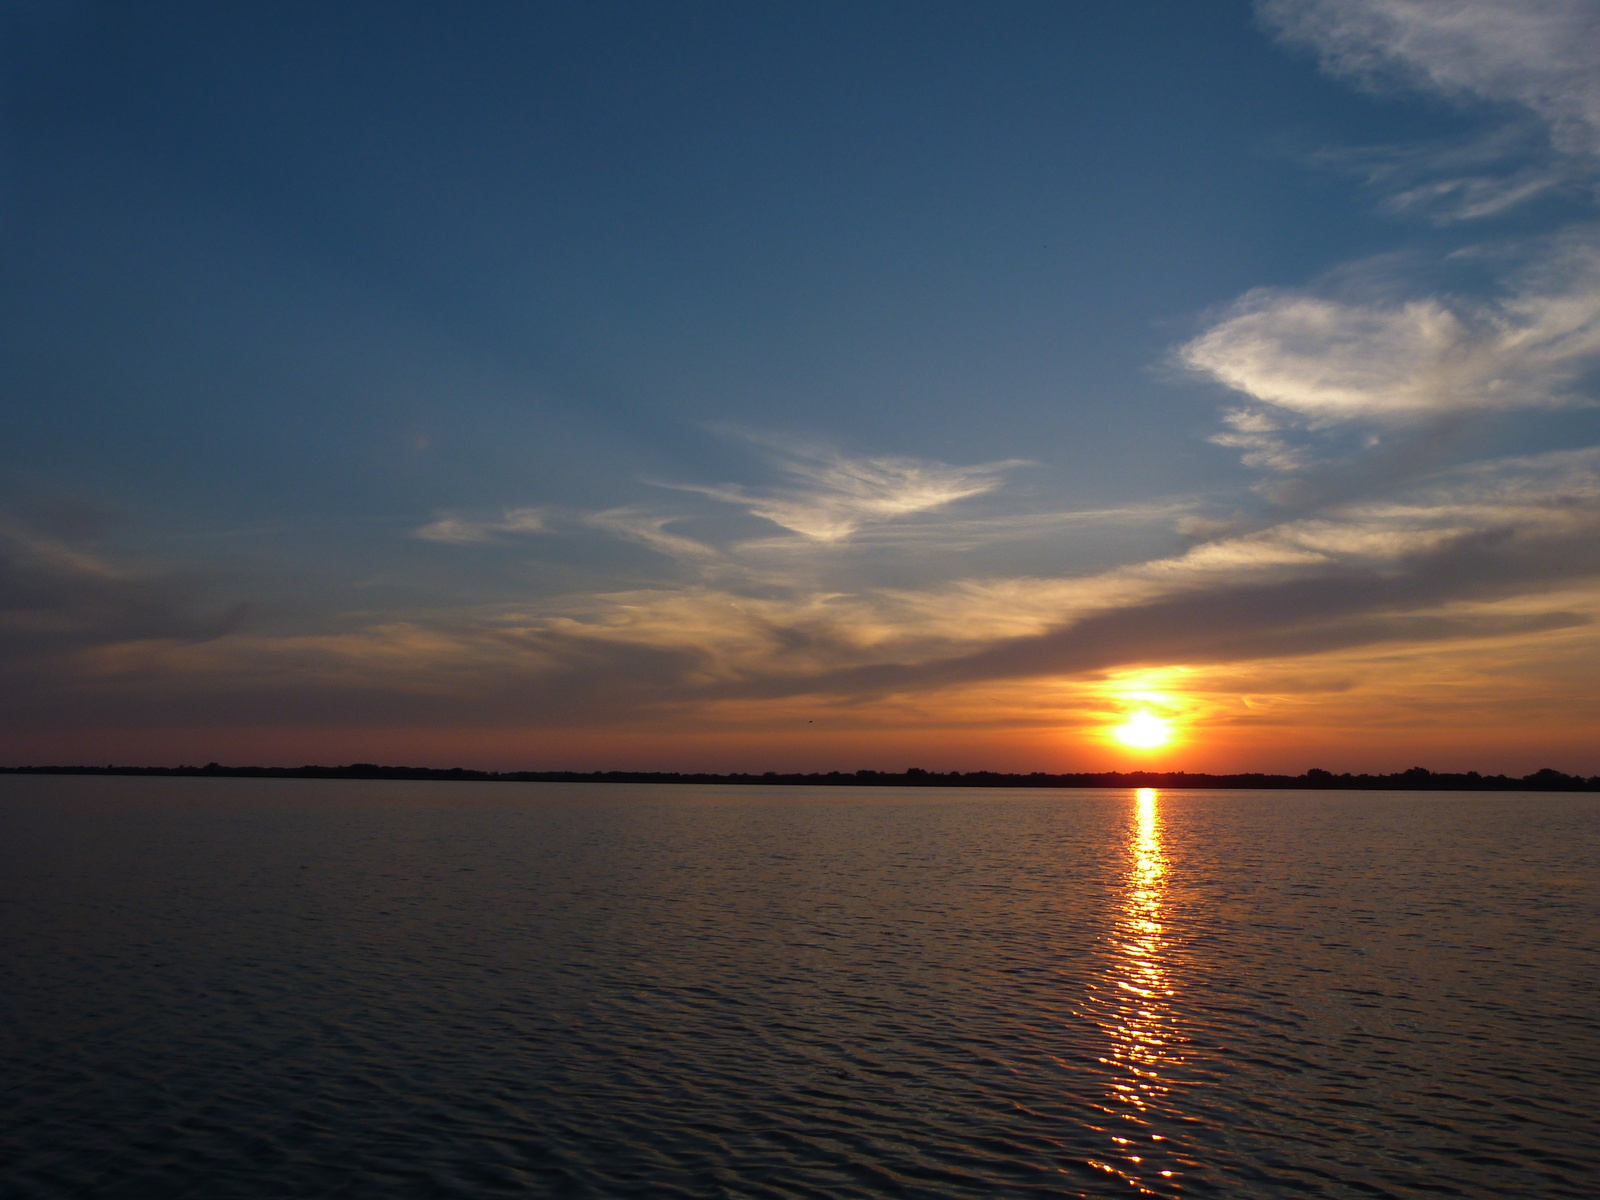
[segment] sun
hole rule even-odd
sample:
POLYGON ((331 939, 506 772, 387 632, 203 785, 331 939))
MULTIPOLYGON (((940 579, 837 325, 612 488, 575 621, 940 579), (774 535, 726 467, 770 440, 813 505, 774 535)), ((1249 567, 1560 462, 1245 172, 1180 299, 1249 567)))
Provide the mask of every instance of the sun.
POLYGON ((1147 749, 1164 745, 1172 736, 1171 724, 1147 711, 1140 711, 1131 715, 1125 723, 1115 728, 1114 733, 1118 740, 1128 746, 1147 749))

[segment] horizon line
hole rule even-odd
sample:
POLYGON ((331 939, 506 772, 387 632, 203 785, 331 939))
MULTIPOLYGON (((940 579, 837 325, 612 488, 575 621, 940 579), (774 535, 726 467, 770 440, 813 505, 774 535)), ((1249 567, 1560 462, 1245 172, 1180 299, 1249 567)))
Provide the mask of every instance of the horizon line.
POLYGON ((1488 775, 1477 772, 1437 772, 1418 766, 1396 773, 1336 773, 1314 767, 1299 775, 1252 772, 1218 774, 1186 771, 1002 772, 989 770, 936 772, 914 767, 898 772, 862 768, 852 772, 702 772, 631 770, 529 770, 495 771, 458 767, 443 768, 381 765, 361 762, 335 766, 309 764, 295 767, 227 766, 212 761, 204 766, 34 765, 0 767, 0 774, 234 778, 285 778, 392 781, 643 783, 723 785, 1074 788, 1159 786, 1176 789, 1372 790, 1600 791, 1600 775, 1584 777, 1545 767, 1524 776, 1488 775))

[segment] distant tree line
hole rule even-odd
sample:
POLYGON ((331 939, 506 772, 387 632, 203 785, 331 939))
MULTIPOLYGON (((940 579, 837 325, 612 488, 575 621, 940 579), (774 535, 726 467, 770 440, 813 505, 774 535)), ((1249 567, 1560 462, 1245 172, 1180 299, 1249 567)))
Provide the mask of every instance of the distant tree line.
POLYGON ((641 771, 483 771, 461 768, 427 768, 356 763, 342 766, 230 767, 213 762, 203 766, 149 767, 119 766, 42 766, 0 767, 0 773, 14 774, 299 779, 480 781, 585 783, 1032 788, 1305 789, 1318 790, 1600 791, 1600 776, 1583 777, 1545 768, 1525 776, 1434 772, 1420 766, 1392 774, 1336 774, 1316 767, 1299 776, 1252 773, 1222 775, 1148 771, 1075 773, 933 772, 914 767, 902 772, 868 771, 815 773, 693 773, 641 771))

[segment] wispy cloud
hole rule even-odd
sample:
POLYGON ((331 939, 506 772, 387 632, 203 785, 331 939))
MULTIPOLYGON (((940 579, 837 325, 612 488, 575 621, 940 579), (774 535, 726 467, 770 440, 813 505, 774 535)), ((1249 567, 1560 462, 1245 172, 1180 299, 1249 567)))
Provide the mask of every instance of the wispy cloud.
POLYGON ((1594 70, 1594 46, 1600 45, 1600 8, 1590 0, 1330 0, 1258 0, 1258 12, 1288 42, 1316 52, 1326 70, 1372 88, 1411 87, 1480 106, 1489 120, 1476 136, 1434 144, 1408 144, 1322 152, 1314 157, 1323 164, 1355 171, 1384 196, 1382 207, 1393 215, 1421 215, 1438 224, 1500 216, 1529 200, 1577 185, 1593 189, 1600 180, 1600 74, 1594 70))
MULTIPOLYGON (((552 670, 565 661, 608 661, 606 646, 631 647, 683 665, 686 673, 661 684, 686 704, 734 689, 778 696, 866 688, 874 671, 902 672, 1000 679, 1136 666, 1169 656, 1210 661, 1372 644, 1402 631, 1488 637, 1503 626, 1465 618, 1431 623, 1410 617, 1464 603, 1541 595, 1551 577, 1583 579, 1600 567, 1582 547, 1600 533, 1600 447, 1474 463, 1435 473, 1389 500, 1360 499, 1255 529, 1219 524, 1186 552, 1080 576, 966 576, 957 559, 951 575, 916 588, 820 589, 808 578, 741 564, 669 529, 674 518, 632 507, 582 517, 578 524, 645 544, 681 559, 716 560, 699 582, 610 593, 588 593, 490 612, 466 624, 451 618, 444 644, 506 638, 520 649, 520 670, 552 670), (1030 657, 1020 646, 1098 646, 1092 653, 1030 657), (1104 641, 1093 631, 1125 627, 1144 631, 1104 641), (1243 647, 1259 632, 1257 650, 1243 647)), ((1569 617, 1537 612, 1503 627, 1526 631, 1547 620, 1565 628, 1569 617)), ((1172 520, 1182 509, 1169 506, 1133 514, 1138 520, 1172 520)), ((439 647, 406 625, 404 647, 439 647)), ((1273 426, 1240 420, 1236 428, 1270 438, 1273 426)), ((391 640, 375 632, 359 643, 366 647, 391 640)), ((1097 519, 1133 519, 1128 512, 1113 510, 1097 519)), ((1061 514, 1041 514, 1052 527, 1061 514)))
POLYGON ((750 438, 766 448, 783 483, 766 489, 724 485, 662 484, 680 490, 698 493, 745 509, 748 513, 817 542, 839 542, 865 527, 948 506, 957 501, 999 489, 1007 471, 1023 464, 1014 461, 961 466, 897 456, 853 457, 825 449, 797 445, 770 438, 750 438))
MULTIPOLYGON (((1401 669, 1442 681, 1455 661, 1452 696, 1502 685, 1529 699, 1529 712, 1552 719, 1525 680, 1493 681, 1506 662, 1545 672, 1600 660, 1594 624, 1600 601, 1600 448, 1478 462, 1433 474, 1388 499, 1351 502, 1261 528, 1212 529, 1208 540, 1183 551, 1093 572, 975 575, 958 554, 943 577, 907 587, 820 586, 804 573, 747 570, 733 557, 669 543, 665 551, 706 568, 684 580, 461 609, 312 616, 299 630, 214 620, 185 588, 60 540, 14 539, 6 610, 87 614, 63 642, 26 632, 34 657, 0 660, 0 712, 14 728, 51 720, 265 726, 328 722, 357 727, 726 730, 832 723, 838 728, 1093 728, 1151 689, 1187 721, 1232 724, 1309 720, 1334 698, 1351 722, 1379 695, 1394 720, 1405 702, 1391 679, 1401 669), (52 593, 33 607, 26 590, 64 588, 52 593)), ((677 539, 661 515, 622 508, 567 524, 613 537, 677 539)))
POLYGON ((67 539, 45 533, 17 518, 0 516, 0 652, 14 670, 58 674, 73 656, 89 648, 116 642, 200 642, 238 630, 249 612, 248 604, 208 604, 204 582, 196 575, 155 566, 117 563, 67 539))
POLYGON ((1600 360, 1600 233, 1586 229, 1551 240, 1507 281, 1505 297, 1477 302, 1441 296, 1365 303, 1294 290, 1261 288, 1242 297, 1209 329, 1181 349, 1184 364, 1257 401, 1297 415, 1318 428, 1353 420, 1397 425, 1459 412, 1555 406, 1577 400, 1571 386, 1600 360))
POLYGON ((706 544, 670 531, 669 527, 681 520, 677 516, 657 514, 638 507, 622 507, 585 515, 581 519, 583 524, 670 557, 695 559, 714 556, 717 552, 706 544))
MULTIPOLYGON (((913 542, 952 535, 958 522, 945 518, 913 527, 902 524, 908 518, 940 513, 956 502, 997 491, 1018 461, 959 466, 905 456, 852 456, 837 451, 741 432, 738 439, 758 447, 776 482, 766 487, 653 481, 657 488, 703 496, 780 527, 792 547, 797 533, 800 544, 835 547, 861 536, 913 542)), ((673 528, 690 521, 690 515, 636 504, 582 514, 535 507, 509 508, 493 519, 445 512, 410 533, 420 540, 465 546, 488 546, 529 534, 572 534, 588 528, 677 559, 706 560, 740 549, 778 549, 775 540, 750 539, 747 528, 731 535, 725 520, 708 523, 721 528, 718 535, 702 541, 673 528)), ((967 519, 967 535, 1025 536, 1045 526, 1126 517, 1133 514, 1094 510, 1080 513, 1030 513, 1019 519, 967 519)))
POLYGON ((442 515, 413 531, 412 536, 423 540, 462 545, 489 543, 504 535, 520 535, 548 532, 550 528, 548 510, 536 508, 515 508, 506 510, 498 520, 476 520, 465 517, 442 515))
MULTIPOLYGON (((1176 353, 1186 368, 1232 392, 1212 442, 1239 452, 1259 492, 1070 510, 1007 487, 1022 462, 953 463, 733 433, 762 462, 586 512, 540 507, 440 511, 410 534, 419 541, 518 555, 534 536, 566 539, 562 568, 494 604, 308 612, 264 627, 208 600, 209 590, 181 572, 122 563, 91 539, 0 522, 0 714, 13 724, 53 710, 62 721, 130 721, 583 727, 737 725, 825 710, 854 722, 1094 723, 1141 690, 1187 691, 1197 709, 1251 721, 1335 694, 1355 713, 1377 679, 1419 661, 1459 699, 1525 661, 1548 673, 1600 663, 1600 447, 1452 465, 1453 434, 1481 418, 1589 404, 1600 353, 1600 228, 1472 246, 1488 282, 1447 289, 1416 271, 1420 256, 1363 264, 1300 288, 1257 288, 1221 310, 1176 353), (1069 552, 1092 536, 1114 548, 1097 559, 1069 552)), ((1600 7, 1591 0, 1260 0, 1262 18, 1342 77, 1472 101, 1486 117, 1482 135, 1439 145, 1329 152, 1324 158, 1364 175, 1390 212, 1447 222, 1491 218, 1595 174, 1600 161, 1600 7)), ((1537 708, 1536 688, 1520 675, 1508 689, 1537 708)), ((1565 688, 1592 708, 1594 688, 1565 688)), ((1392 681, 1389 713, 1406 701, 1392 681)))
POLYGON ((1226 411, 1222 417, 1228 431, 1212 435, 1209 439, 1213 444, 1242 450, 1241 460, 1247 466, 1285 473, 1296 471, 1306 464, 1306 456, 1302 450, 1289 444, 1283 435, 1283 424, 1267 412, 1241 408, 1226 411))
POLYGON ((1544 126, 1530 119, 1443 143, 1414 143, 1352 148, 1325 148, 1306 157, 1310 166, 1357 176, 1380 197, 1380 210, 1394 217, 1420 216, 1439 226, 1500 216, 1533 199, 1570 190, 1589 181, 1595 164, 1551 151, 1544 126))
POLYGON ((1600 9, 1590 0, 1464 0, 1455 4, 1436 0, 1259 0, 1258 11, 1286 40, 1313 49, 1329 72, 1374 85, 1396 82, 1429 88, 1445 95, 1519 105, 1547 123, 1556 146, 1565 153, 1600 157, 1600 73, 1595 70, 1595 47, 1600 44, 1600 9))

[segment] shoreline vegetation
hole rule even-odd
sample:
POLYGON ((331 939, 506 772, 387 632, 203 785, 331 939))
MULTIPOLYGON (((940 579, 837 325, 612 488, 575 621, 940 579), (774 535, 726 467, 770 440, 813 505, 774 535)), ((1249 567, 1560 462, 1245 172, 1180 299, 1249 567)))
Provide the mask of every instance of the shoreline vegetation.
POLYGON ((1176 771, 1149 771, 1073 773, 933 772, 914 767, 900 773, 870 770, 799 773, 723 773, 639 771, 486 771, 469 769, 392 766, 363 763, 335 766, 308 765, 296 767, 224 766, 214 762, 204 766, 148 767, 105 765, 0 767, 0 774, 293 779, 753 785, 1032 788, 1102 788, 1153 787, 1175 789, 1549 791, 1600 791, 1600 776, 1583 777, 1545 768, 1522 777, 1437 772, 1420 767, 1389 774, 1336 774, 1316 767, 1299 776, 1257 773, 1217 775, 1176 771))

